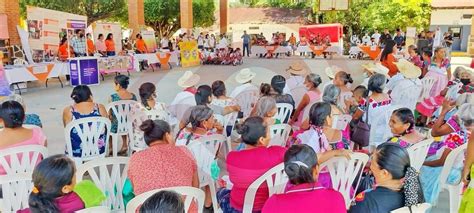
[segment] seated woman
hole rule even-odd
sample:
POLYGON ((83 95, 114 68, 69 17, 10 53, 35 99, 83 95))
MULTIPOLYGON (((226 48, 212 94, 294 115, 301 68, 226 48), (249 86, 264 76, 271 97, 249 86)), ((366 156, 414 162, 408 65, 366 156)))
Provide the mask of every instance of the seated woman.
POLYGON ((224 108, 229 107, 230 111, 234 111, 236 112, 240 111, 240 106, 238 106, 236 100, 227 96, 226 95, 226 91, 227 93, 226 87, 223 81, 219 80, 213 82, 211 87, 212 93, 214 96, 214 98, 212 98, 211 105, 219 106, 220 107, 224 108))
MULTIPOLYGON (((0 151, 5 149, 24 146, 27 145, 40 145, 47 146, 46 137, 41 128, 37 128, 29 129, 22 127, 25 117, 25 113, 23 108, 21 104, 15 101, 5 101, 0 106, 0 124, 4 127, 2 131, 0 131, 0 151)), ((6 173, 5 169, 0 165, 0 175, 5 175, 6 173)))
POLYGON ((407 108, 401 108, 393 111, 389 124, 391 131, 394 136, 389 141, 394 143, 398 143, 402 148, 407 148, 425 139, 425 136, 418 132, 415 128, 415 121, 414 116, 411 110, 407 108))
MULTIPOLYGON (((23 123, 23 125, 32 125, 37 126, 42 128, 42 123, 40 118, 39 115, 33 113, 25 113, 25 119, 23 123)), ((8 100, 15 101, 19 103, 23 106, 23 108, 25 111, 26 112, 26 107, 23 98, 19 95, 15 94, 8 97, 8 100)))
POLYGON ((353 82, 351 75, 343 71, 340 71, 335 74, 335 77, 333 81, 333 85, 334 85, 340 89, 340 92, 339 97, 337 101, 337 106, 343 110, 344 112, 348 112, 348 110, 346 106, 346 100, 350 99, 352 96, 352 92, 349 85, 347 84, 352 84, 353 82))
MULTIPOLYGON (((109 99, 109 103, 124 100, 130 100, 137 101, 137 99, 136 95, 132 93, 127 90, 129 83, 129 77, 124 75, 117 75, 115 78, 114 85, 114 89, 117 93, 112 94, 109 99)), ((111 130, 112 133, 117 133, 118 123, 117 117, 114 114, 111 110, 110 115, 112 125, 111 130)), ((123 134, 122 139, 122 147, 118 153, 118 155, 122 155, 126 154, 128 149, 127 136, 123 134)))
POLYGON ((213 110, 215 114, 225 115, 240 110, 240 107, 236 106, 237 105, 230 106, 216 105, 212 104, 213 102, 213 96, 212 89, 210 86, 206 85, 203 85, 199 86, 195 95, 196 106, 197 105, 202 105, 207 106, 213 110))
POLYGON ((134 110, 131 110, 136 113, 135 109, 143 113, 148 119, 155 120, 157 119, 162 120, 169 122, 170 118, 170 115, 167 109, 167 107, 164 103, 158 102, 157 98, 156 87, 153 83, 147 82, 141 85, 139 89, 139 95, 141 100, 140 104, 136 105, 134 110))
POLYGON ((263 118, 266 126, 270 126, 274 124, 281 124, 281 121, 272 117, 277 113, 276 102, 274 98, 269 96, 265 96, 261 98, 260 98, 257 103, 255 107, 255 112, 253 116, 258 116, 263 118))
POLYGON ((131 155, 128 171, 128 176, 133 186, 134 193, 137 195, 152 190, 162 188, 180 186, 186 186, 199 187, 196 162, 189 150, 182 146, 176 146, 172 136, 170 127, 167 122, 160 120, 146 120, 140 127, 144 134, 145 142, 150 148, 135 153, 131 155))
MULTIPOLYGON (((246 144, 246 149, 239 151, 231 151, 228 155, 226 161, 227 168, 230 180, 233 185, 232 190, 222 189, 218 191, 217 196, 220 206, 224 212, 241 212, 244 204, 244 198, 248 187, 258 178, 270 169, 283 161, 283 157, 286 150, 280 146, 275 146, 267 147, 270 140, 269 132, 263 119, 259 117, 250 117, 244 121, 242 125, 238 127, 238 131, 241 135, 242 142, 246 144)), ((268 197, 268 191, 267 187, 262 185, 256 192, 255 199, 253 207, 253 211, 260 211, 268 197)))
MULTIPOLYGON (((449 101, 444 101, 439 119, 434 123, 431 133, 433 137, 443 136, 443 141, 440 148, 437 150, 436 154, 428 157, 420 170, 420 177, 423 188, 424 195, 427 202, 432 203, 436 202, 440 191, 439 178, 442 168, 448 155, 451 151, 467 142, 470 132, 474 132, 474 103, 468 103, 461 105, 457 113, 446 121, 444 119, 446 113, 452 109, 456 105, 452 105, 449 101)), ((448 183, 454 183, 459 182, 464 159, 457 159, 448 177, 448 183)))
POLYGON ((295 102, 293 98, 290 94, 284 94, 284 90, 286 83, 286 79, 281 75, 275 75, 271 80, 271 86, 273 95, 272 95, 275 99, 276 103, 285 103, 289 104, 293 107, 293 111, 295 108, 295 102))
POLYGON ((395 143, 383 143, 376 148, 371 160, 370 169, 374 176, 377 187, 374 189, 369 189, 359 194, 355 197, 355 204, 349 209, 348 213, 371 213, 388 212, 405 206, 409 207, 424 202, 423 196, 419 182, 418 173, 414 168, 410 166, 410 160, 407 150, 395 143))
MULTIPOLYGON (((108 116, 105 108, 102 104, 94 103, 92 96, 92 93, 89 87, 85 85, 81 85, 75 87, 72 92, 70 97, 74 100, 74 104, 70 106, 65 107, 63 111, 63 123, 65 127, 71 121, 83 118, 96 117, 106 117, 108 116)), ((73 157, 82 157, 82 142, 80 137, 76 131, 71 131, 70 136, 71 140, 72 152, 73 157)), ((105 133, 100 136, 98 144, 101 153, 105 152, 105 133)))
POLYGON ((290 124, 294 125, 295 126, 300 127, 303 120, 304 110, 306 107, 310 107, 309 104, 312 103, 321 98, 321 93, 318 87, 321 83, 322 82, 321 78, 318 74, 312 73, 311 73, 306 76, 304 84, 308 90, 302 99, 295 111, 290 122, 290 124))
POLYGON ((158 213, 179 213, 188 212, 185 209, 184 203, 182 199, 181 195, 173 191, 159 191, 144 201, 144 203, 140 206, 139 213, 151 213, 153 212, 158 213))
POLYGON ((341 213, 346 213, 346 208, 343 196, 338 192, 332 189, 328 189, 318 186, 318 177, 319 169, 317 156, 313 149, 307 145, 294 145, 287 150, 284 157, 285 171, 288 176, 290 185, 283 194, 274 194, 266 201, 261 213, 297 212, 302 213, 326 212, 341 213))

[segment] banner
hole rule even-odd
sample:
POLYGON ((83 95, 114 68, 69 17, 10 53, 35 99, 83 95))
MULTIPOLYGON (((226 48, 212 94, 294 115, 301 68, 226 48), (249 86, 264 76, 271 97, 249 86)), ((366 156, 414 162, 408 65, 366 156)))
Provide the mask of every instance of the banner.
POLYGON ((89 57, 83 57, 81 58, 73 58, 69 60, 70 74, 70 81, 72 86, 83 85, 95 85, 99 84, 99 74, 98 63, 97 58, 89 57))
POLYGON ((122 34, 121 25, 116 23, 94 23, 91 25, 92 29, 93 39, 95 42, 98 38, 98 34, 103 34, 104 38, 105 39, 106 39, 108 34, 112 32, 113 38, 113 40, 115 44, 115 49, 117 53, 121 51, 122 49, 122 34))
POLYGON ((27 25, 29 36, 29 42, 33 55, 33 61, 38 62, 43 61, 44 55, 49 54, 52 56, 58 55, 57 54, 61 37, 67 36, 68 41, 69 43, 76 29, 80 29, 85 30, 87 23, 87 17, 69 13, 52 10, 31 6, 27 6, 27 25))
POLYGON ((148 53, 152 53, 156 51, 157 47, 157 45, 155 37, 155 32, 153 31, 141 31, 141 33, 140 33, 146 45, 148 53))
POLYGON ((197 66, 200 64, 199 51, 198 53, 197 43, 194 39, 193 41, 187 41, 181 42, 179 43, 181 59, 181 63, 182 67, 186 67, 197 66))
POLYGON ((0 100, 7 96, 11 95, 10 85, 9 84, 6 78, 5 70, 4 69, 2 60, 3 58, 3 54, 4 53, 0 52, 0 100))
POLYGON ((106 73, 104 74, 111 73, 117 73, 130 71, 134 70, 134 58, 130 56, 115 56, 111 57, 102 57, 98 58, 98 66, 101 74, 102 73, 106 73))
POLYGON ((32 75, 36 77, 39 81, 44 82, 47 80, 50 73, 54 67, 54 64, 49 64, 45 65, 39 65, 27 66, 26 68, 32 75))

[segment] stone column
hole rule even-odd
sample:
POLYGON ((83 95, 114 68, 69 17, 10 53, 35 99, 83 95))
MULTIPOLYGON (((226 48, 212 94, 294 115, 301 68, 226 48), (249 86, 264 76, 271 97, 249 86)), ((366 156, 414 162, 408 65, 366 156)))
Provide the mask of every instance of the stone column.
POLYGON ((7 15, 8 29, 8 31, 10 39, 10 45, 20 45, 21 43, 19 35, 16 27, 20 24, 20 13, 19 0, 0 0, 0 13, 3 13, 7 15))
POLYGON ((186 30, 192 30, 193 26, 193 15, 192 0, 180 0, 180 21, 181 29, 186 30))
POLYGON ((142 28, 145 24, 144 13, 144 0, 128 0, 128 13, 129 27, 133 30, 131 35, 133 39, 134 38, 136 34, 140 32, 141 26, 142 28))
POLYGON ((220 5, 219 3, 220 11, 220 32, 221 34, 226 33, 227 33, 228 27, 228 0, 220 0, 220 5))

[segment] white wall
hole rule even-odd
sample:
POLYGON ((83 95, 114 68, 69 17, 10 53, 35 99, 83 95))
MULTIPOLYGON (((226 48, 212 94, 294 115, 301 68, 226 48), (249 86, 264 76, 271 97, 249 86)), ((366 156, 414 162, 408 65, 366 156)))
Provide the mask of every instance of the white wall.
POLYGON ((431 25, 471 25, 472 23, 471 19, 464 19, 461 17, 465 14, 473 14, 473 10, 471 9, 433 9, 431 15, 431 25))

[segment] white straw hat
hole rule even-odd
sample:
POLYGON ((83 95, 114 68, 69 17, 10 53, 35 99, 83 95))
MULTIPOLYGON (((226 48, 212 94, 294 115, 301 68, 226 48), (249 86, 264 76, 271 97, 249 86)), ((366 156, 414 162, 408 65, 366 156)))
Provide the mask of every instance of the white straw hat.
POLYGON ((243 68, 245 69, 240 70, 238 74, 235 76, 235 80, 239 83, 244 84, 242 83, 246 83, 253 79, 253 78, 257 75, 248 68, 243 68))
POLYGON ((327 78, 334 79, 337 72, 342 71, 343 71, 342 68, 339 67, 335 65, 328 67, 325 69, 325 74, 329 77, 327 78))
POLYGON ((183 76, 179 78, 178 82, 177 82, 180 87, 185 88, 191 87, 197 85, 200 80, 200 76, 190 71, 186 71, 183 76))
POLYGON ((421 74, 421 69, 417 66, 407 60, 402 58, 403 59, 399 59, 399 61, 394 63, 397 67, 400 73, 406 78, 410 79, 414 78, 418 78, 421 74))
POLYGON ((386 77, 390 76, 388 74, 389 70, 388 68, 384 66, 380 63, 366 63, 368 64, 363 64, 362 67, 366 70, 372 73, 377 73, 385 75, 386 77))

